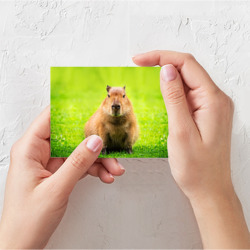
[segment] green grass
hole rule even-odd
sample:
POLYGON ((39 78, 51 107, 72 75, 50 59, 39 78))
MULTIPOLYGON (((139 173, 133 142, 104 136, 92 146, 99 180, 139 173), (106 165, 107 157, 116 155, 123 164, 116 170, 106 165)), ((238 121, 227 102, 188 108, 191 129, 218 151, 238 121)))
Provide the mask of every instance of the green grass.
POLYGON ((84 138, 84 125, 100 105, 102 101, 107 95, 106 89, 106 85, 115 86, 122 86, 126 85, 126 92, 128 97, 131 101, 139 124, 140 132, 139 138, 133 147, 133 154, 128 154, 125 152, 113 153, 103 156, 102 154, 98 157, 135 158, 163 158, 168 156, 167 151, 167 143, 168 123, 167 115, 163 100, 160 92, 159 79, 160 67, 51 67, 51 157, 68 157, 77 146, 84 138))

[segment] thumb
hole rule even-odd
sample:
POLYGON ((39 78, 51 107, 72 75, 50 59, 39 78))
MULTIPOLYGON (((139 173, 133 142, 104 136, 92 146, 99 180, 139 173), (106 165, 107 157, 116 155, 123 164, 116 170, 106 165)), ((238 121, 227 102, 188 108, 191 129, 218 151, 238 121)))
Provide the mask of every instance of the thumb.
POLYGON ((63 192, 70 193, 80 178, 85 174, 95 161, 100 153, 103 143, 100 137, 96 135, 92 135, 81 142, 78 146, 59 169, 52 175, 54 179, 54 183, 56 183, 57 188, 63 192))
POLYGON ((172 64, 167 64, 169 65, 165 65, 161 68, 160 77, 160 84, 162 95, 164 100, 168 115, 169 131, 173 131, 176 134, 181 134, 184 132, 183 129, 188 127, 191 128, 195 128, 195 125, 189 110, 182 80, 181 76, 177 70, 172 64))

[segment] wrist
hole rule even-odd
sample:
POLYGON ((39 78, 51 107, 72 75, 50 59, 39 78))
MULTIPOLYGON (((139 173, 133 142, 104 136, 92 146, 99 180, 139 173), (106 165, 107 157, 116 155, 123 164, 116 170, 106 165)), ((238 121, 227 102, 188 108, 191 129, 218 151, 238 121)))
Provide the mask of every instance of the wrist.
POLYGON ((237 208, 241 205, 238 198, 236 193, 235 192, 232 182, 231 182, 225 186, 227 187, 213 188, 215 189, 207 191, 203 191, 203 193, 198 193, 189 197, 190 202, 194 210, 204 210, 211 209, 222 206, 229 206, 232 208, 236 206, 237 208))
POLYGON ((5 234, 3 227, 2 222, 0 222, 0 249, 9 249, 14 247, 12 246, 11 245, 9 241, 9 243, 7 242, 8 240, 5 234))
POLYGON ((32 235, 28 234, 26 234, 26 232, 24 229, 23 231, 16 228, 10 227, 7 223, 6 225, 3 221, 1 222, 0 223, 0 249, 34 249, 43 248, 32 242, 32 235))
POLYGON ((204 248, 215 248, 219 249, 224 248, 242 249, 246 248, 248 249, 250 245, 249 238, 249 234, 248 229, 246 224, 242 207, 240 202, 234 190, 229 191, 231 192, 219 192, 215 195, 208 194, 207 197, 205 194, 203 198, 190 199, 190 200, 197 222, 199 227, 204 248))
POLYGON ((204 185, 203 183, 203 187, 197 188, 191 192, 188 193, 188 197, 193 208, 194 209, 206 209, 210 207, 211 208, 215 206, 219 206, 228 204, 233 205, 239 205, 240 203, 234 189, 231 178, 227 178, 229 179, 222 181, 217 185, 204 185))

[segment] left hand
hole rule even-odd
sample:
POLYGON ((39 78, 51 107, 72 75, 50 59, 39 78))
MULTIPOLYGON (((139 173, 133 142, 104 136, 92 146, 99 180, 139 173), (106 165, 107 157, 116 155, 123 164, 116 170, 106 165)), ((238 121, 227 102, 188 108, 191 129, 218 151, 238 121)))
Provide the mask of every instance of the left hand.
POLYGON ((102 147, 102 141, 100 137, 96 136, 90 136, 83 141, 68 158, 50 158, 50 110, 48 106, 32 124, 23 137, 16 142, 12 148, 10 165, 6 184, 4 205, 1 223, 0 224, 0 248, 41 248, 45 247, 50 237, 60 222, 65 212, 67 205, 69 196, 77 182, 88 174, 98 177, 105 183, 112 183, 114 180, 114 174, 118 176, 123 174, 125 170, 116 159, 97 159, 102 147))

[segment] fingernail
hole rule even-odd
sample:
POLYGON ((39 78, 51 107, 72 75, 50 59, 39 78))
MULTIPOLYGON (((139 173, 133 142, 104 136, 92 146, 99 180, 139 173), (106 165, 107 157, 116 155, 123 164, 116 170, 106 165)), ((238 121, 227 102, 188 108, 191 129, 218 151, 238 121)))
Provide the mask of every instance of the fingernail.
POLYGON ((141 53, 137 54, 133 56, 132 57, 133 60, 135 57, 139 57, 145 54, 146 53, 141 53))
POLYGON ((110 173, 109 172, 109 176, 114 179, 114 176, 110 173))
POLYGON ((175 80, 177 76, 177 72, 176 68, 172 65, 170 64, 166 64, 168 65, 164 65, 161 69, 160 76, 161 74, 161 79, 166 82, 169 82, 175 80))
POLYGON ((100 148, 102 144, 102 140, 99 136, 95 135, 91 135, 93 136, 90 136, 88 140, 86 145, 88 149, 89 149, 93 152, 97 152, 100 148))
POLYGON ((125 170, 125 169, 119 162, 118 164, 121 170, 125 170))

